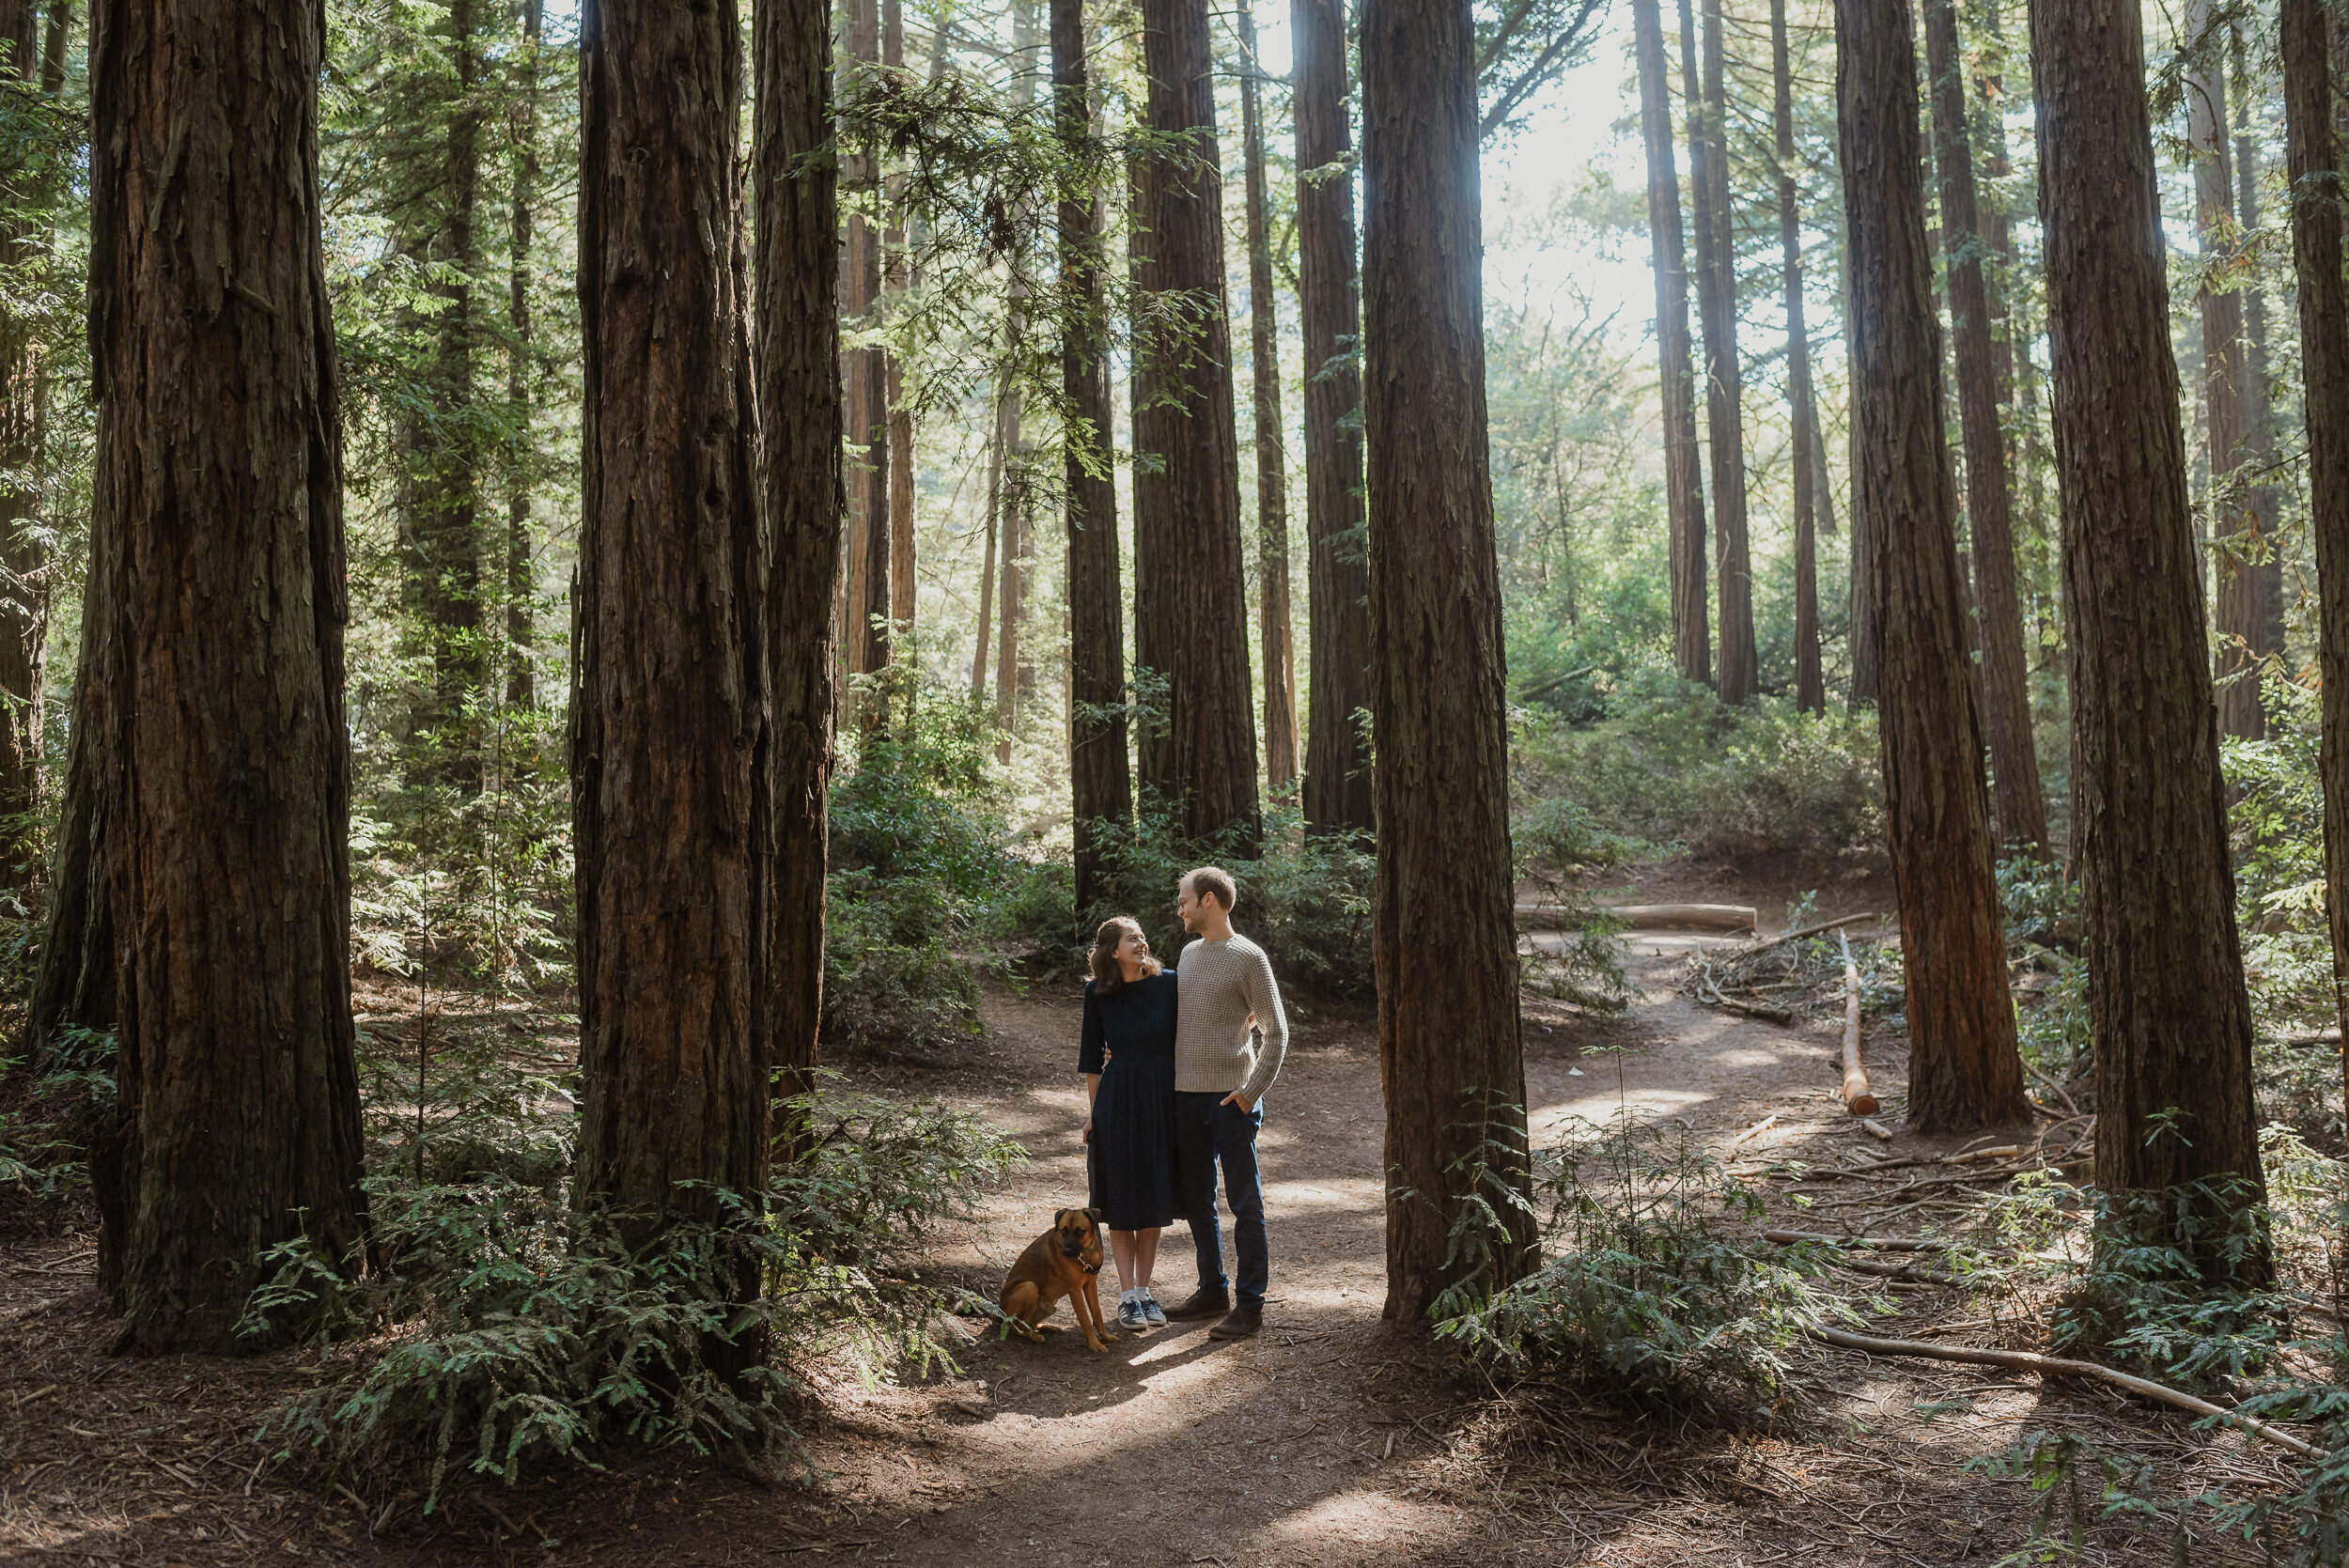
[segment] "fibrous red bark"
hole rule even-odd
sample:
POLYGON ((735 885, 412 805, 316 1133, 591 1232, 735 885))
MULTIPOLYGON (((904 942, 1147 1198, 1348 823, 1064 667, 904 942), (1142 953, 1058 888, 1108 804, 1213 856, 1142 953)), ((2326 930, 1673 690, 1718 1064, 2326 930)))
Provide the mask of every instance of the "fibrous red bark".
MULTIPOLYGON (((2236 923, 2201 587, 2186 482, 2139 8, 2133 0, 2035 0, 2031 7, 2054 393, 2052 427, 2061 502, 2066 622, 2071 644, 2077 758, 2075 786, 2090 1012, 2098 1092, 2095 1181, 2108 1191, 2158 1193, 2231 1177, 2244 1184, 2229 1202, 2264 1201, 2251 1086, 2251 1025, 2236 923)), ((2213 1269, 2249 1279, 2267 1271, 2263 1249, 2231 1265, 2209 1203, 2168 1203, 2175 1240, 2213 1269)))
POLYGON ((1965 626, 1966 603, 1955 542, 1955 498, 1941 419, 1939 336, 1924 218, 1912 18, 1906 0, 1838 0, 1838 109, 1850 262, 1856 450, 1879 620, 1879 708, 1889 846, 1900 908, 1910 1052, 1908 1105, 1911 1125, 1927 1131, 1968 1129, 2029 1116, 2008 982, 2002 920, 1993 877, 1988 805, 1965 626))
POLYGON ((1527 1191, 1525 1098, 1513 910, 1501 598, 1488 463, 1480 255, 1479 125, 1470 13, 1447 0, 1368 0, 1361 22, 1364 118, 1366 424, 1372 560, 1373 698, 1378 830, 1374 942, 1386 1127, 1388 1318, 1415 1324, 1445 1287, 1473 1273, 1487 1291, 1519 1278, 1535 1253, 1530 1211, 1495 1203, 1498 1223, 1474 1229, 1481 1248, 1453 1246, 1455 1219, 1493 1188, 1527 1191))

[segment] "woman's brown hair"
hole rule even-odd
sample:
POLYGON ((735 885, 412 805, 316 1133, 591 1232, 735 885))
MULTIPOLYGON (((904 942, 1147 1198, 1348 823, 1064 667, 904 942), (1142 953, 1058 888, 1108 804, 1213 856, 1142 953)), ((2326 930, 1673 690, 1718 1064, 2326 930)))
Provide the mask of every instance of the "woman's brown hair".
MULTIPOLYGON (((1120 916, 1108 919, 1097 928, 1089 961, 1097 997, 1112 994, 1125 983, 1122 967, 1117 958, 1117 950, 1128 935, 1143 934, 1139 924, 1131 918, 1120 916)), ((1144 975, 1156 975, 1163 966, 1153 956, 1145 961, 1144 975)))

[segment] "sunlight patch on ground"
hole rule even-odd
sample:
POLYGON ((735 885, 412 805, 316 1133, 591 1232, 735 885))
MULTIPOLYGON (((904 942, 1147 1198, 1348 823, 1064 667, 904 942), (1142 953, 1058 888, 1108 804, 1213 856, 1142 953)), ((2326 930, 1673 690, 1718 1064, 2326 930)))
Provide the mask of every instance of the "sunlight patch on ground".
POLYGON ((1266 1532, 1275 1541, 1310 1550, 1331 1550, 1346 1543, 1393 1545, 1399 1531, 1414 1535, 1455 1532, 1459 1527, 1459 1515, 1453 1510, 1366 1490, 1353 1490, 1322 1498, 1270 1522, 1266 1532))
POLYGON ((1576 1118, 1603 1126, 1611 1121, 1625 1106, 1642 1118, 1657 1117, 1708 1103, 1717 1096, 1702 1091, 1644 1088, 1623 1094, 1608 1091, 1538 1108, 1530 1119, 1536 1133, 1557 1130, 1560 1125, 1576 1118))

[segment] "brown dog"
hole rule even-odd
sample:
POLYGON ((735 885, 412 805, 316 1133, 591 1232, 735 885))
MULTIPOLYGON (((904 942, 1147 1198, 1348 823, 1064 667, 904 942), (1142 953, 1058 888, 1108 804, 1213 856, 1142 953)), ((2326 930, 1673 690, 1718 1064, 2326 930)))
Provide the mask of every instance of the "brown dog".
POLYGON ((1106 1341, 1117 1337, 1104 1325, 1097 1296, 1097 1279, 1103 1257, 1098 1212, 1085 1207, 1057 1210, 1053 1226, 1031 1243, 1009 1270, 997 1302, 1014 1327, 1031 1341, 1040 1340, 1039 1327, 1064 1297, 1069 1299, 1090 1350, 1106 1352, 1106 1341))

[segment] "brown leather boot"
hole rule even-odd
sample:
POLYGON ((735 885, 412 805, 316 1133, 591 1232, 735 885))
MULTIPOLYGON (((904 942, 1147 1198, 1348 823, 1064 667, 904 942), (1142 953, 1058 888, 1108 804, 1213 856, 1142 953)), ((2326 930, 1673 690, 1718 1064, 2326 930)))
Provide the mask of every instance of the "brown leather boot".
POLYGON ((1241 1305, 1236 1307, 1209 1330, 1209 1338, 1216 1340, 1239 1340, 1255 1336, 1262 1327, 1263 1312, 1261 1307, 1241 1305))
POLYGON ((1200 1288, 1178 1304, 1161 1309, 1170 1321, 1193 1320, 1216 1316, 1227 1312, 1231 1304, 1227 1293, 1200 1288))

